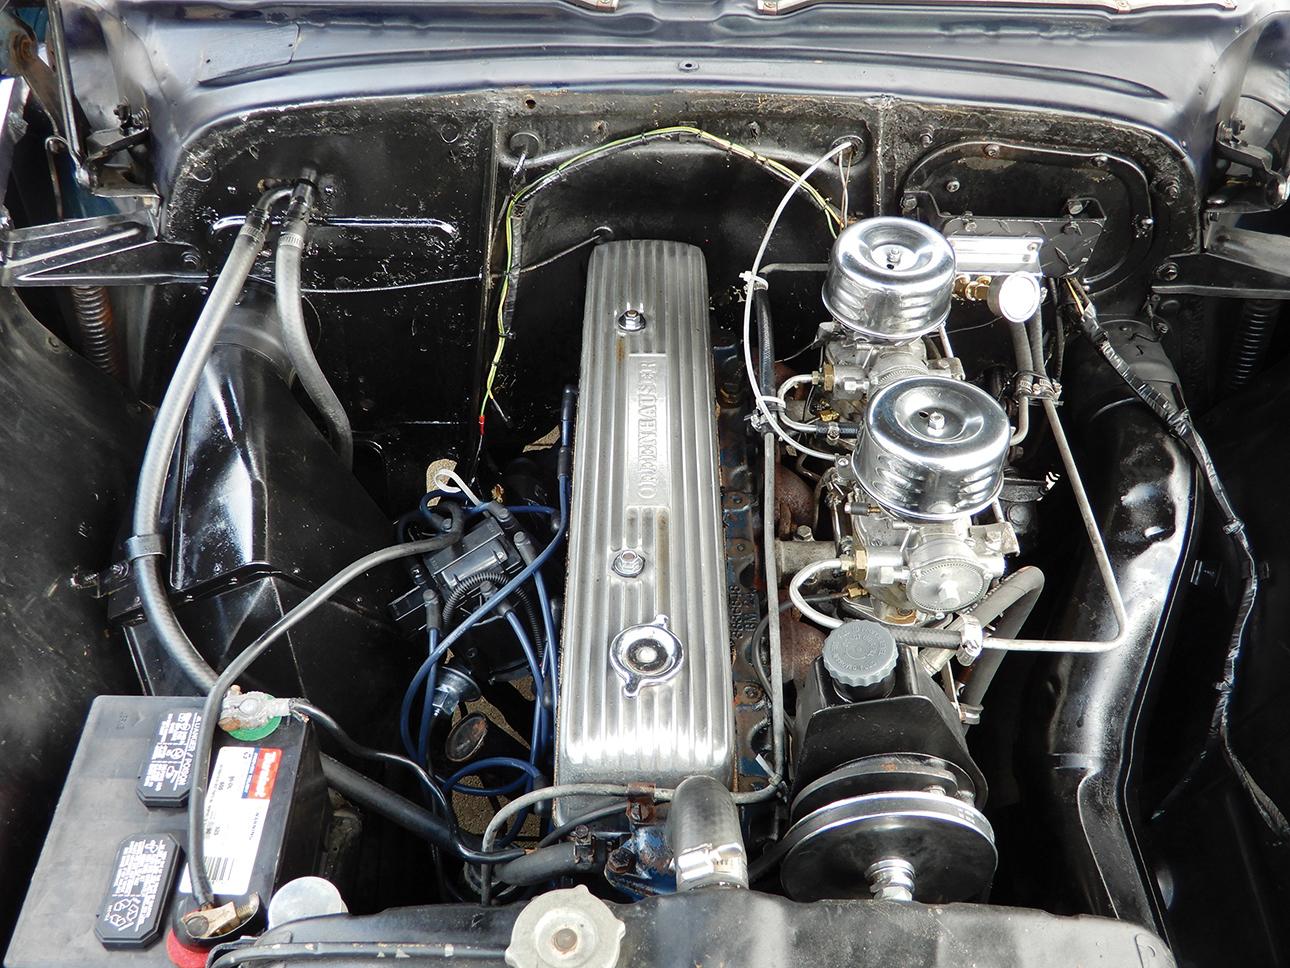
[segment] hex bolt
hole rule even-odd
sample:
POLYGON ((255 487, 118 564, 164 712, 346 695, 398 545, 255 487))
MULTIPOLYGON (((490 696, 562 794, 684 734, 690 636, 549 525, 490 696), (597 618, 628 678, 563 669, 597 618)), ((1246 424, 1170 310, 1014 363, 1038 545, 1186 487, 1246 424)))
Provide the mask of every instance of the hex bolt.
POLYGON ((987 144, 984 149, 984 153, 986 157, 993 158, 999 157, 1001 150, 1000 145, 991 143, 993 144, 987 144))
POLYGON ((912 902, 915 883, 914 878, 914 868, 909 862, 899 858, 889 858, 874 863, 866 871, 872 896, 877 900, 899 901, 912 902))
POLYGON ((1176 280, 1179 274, 1179 269, 1176 263, 1172 262, 1165 262, 1158 267, 1156 275, 1160 280, 1168 282, 1176 280))
POLYGON ((961 187, 960 182, 956 179, 950 179, 944 186, 946 192, 951 194, 959 191, 961 187))
POLYGON ((608 869, 617 873, 623 873, 631 869, 632 863, 632 853, 621 846, 612 851, 607 858, 607 865, 608 869))

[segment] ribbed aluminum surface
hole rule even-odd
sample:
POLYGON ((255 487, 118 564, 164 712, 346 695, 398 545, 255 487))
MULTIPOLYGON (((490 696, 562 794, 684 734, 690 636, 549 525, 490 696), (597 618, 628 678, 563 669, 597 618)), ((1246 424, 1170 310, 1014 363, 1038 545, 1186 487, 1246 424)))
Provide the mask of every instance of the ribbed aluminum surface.
MULTIPOLYGON (((672 787, 689 775, 704 774, 728 783, 733 761, 732 687, 715 423, 715 393, 709 329, 706 266, 699 248, 674 242, 626 241, 600 245, 593 254, 588 273, 570 527, 570 565, 563 637, 555 767, 556 782, 646 782, 672 787), (627 697, 609 658, 611 641, 624 629, 652 622, 663 615, 684 649, 680 671, 627 697), (645 557, 639 577, 620 577, 612 567, 615 555, 627 548, 645 557), (625 332, 618 321, 628 309, 642 312, 646 323, 639 332, 625 332)), ((557 805, 558 816, 569 817, 584 803, 566 801, 557 805)))

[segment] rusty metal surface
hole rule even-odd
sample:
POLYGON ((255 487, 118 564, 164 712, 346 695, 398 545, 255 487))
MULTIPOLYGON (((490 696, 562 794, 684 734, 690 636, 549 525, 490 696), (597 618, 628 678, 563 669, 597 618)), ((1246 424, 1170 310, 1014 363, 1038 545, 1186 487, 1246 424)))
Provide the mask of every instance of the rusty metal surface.
POLYGON ((800 527, 813 528, 817 517, 817 504, 812 486, 796 473, 781 463, 776 470, 776 534, 785 539, 794 536, 800 527))
POLYGON ((812 664, 821 655, 826 634, 815 626, 802 621, 795 610, 790 610, 780 615, 781 645, 785 679, 800 684, 805 678, 812 664))

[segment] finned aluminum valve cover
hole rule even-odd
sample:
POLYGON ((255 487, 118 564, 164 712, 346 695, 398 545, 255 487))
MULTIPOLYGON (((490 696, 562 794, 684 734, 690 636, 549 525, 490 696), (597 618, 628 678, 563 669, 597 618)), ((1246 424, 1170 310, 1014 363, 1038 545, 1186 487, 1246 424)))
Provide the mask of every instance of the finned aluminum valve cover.
MULTIPOLYGON (((648 783, 672 787, 690 775, 707 775, 728 783, 733 763, 732 685, 715 422, 715 393, 708 313, 707 271, 699 248, 661 240, 605 243, 594 251, 588 273, 570 527, 570 566, 562 648, 555 773, 557 782, 648 783)), ((560 801, 556 810, 561 817, 577 813, 578 801, 560 801)))

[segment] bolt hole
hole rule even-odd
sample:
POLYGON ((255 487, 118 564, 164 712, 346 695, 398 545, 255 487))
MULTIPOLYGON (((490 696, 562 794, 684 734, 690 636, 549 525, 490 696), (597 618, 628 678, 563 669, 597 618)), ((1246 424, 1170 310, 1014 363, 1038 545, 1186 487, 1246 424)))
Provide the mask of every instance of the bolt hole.
POLYGON ((537 102, 534 98, 530 97, 524 100, 524 105, 526 109, 531 110, 535 110, 537 106, 537 102))

